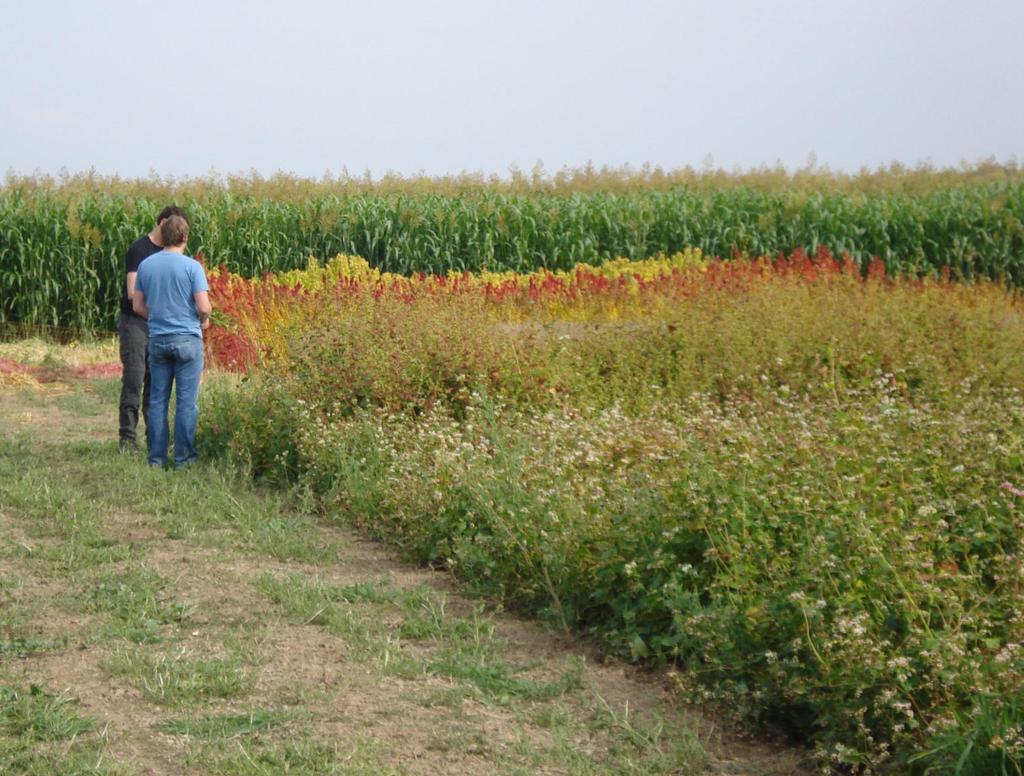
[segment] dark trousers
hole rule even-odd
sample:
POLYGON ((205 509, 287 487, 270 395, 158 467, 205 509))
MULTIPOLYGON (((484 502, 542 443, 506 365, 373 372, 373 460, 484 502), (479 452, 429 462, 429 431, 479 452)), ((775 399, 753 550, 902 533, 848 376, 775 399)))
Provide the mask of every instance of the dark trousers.
POLYGON ((146 320, 138 316, 128 314, 122 311, 119 321, 118 328, 120 343, 120 356, 123 369, 119 413, 119 440, 136 441, 136 433, 141 407, 143 420, 148 425, 148 411, 150 388, 150 374, 147 361, 148 325, 146 320))

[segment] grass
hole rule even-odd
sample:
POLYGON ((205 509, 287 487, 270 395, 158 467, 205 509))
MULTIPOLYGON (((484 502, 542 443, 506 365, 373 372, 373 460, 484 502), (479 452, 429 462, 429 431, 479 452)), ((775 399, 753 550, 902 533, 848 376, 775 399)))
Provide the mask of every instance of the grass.
MULTIPOLYGON (((205 465, 183 472, 151 472, 140 460, 118 456, 113 438, 97 438, 111 420, 95 407, 108 399, 92 383, 70 386, 71 393, 0 394, 0 425, 40 411, 62 419, 62 425, 45 433, 0 435, 0 651, 4 709, 0 724, 0 773, 124 775, 169 762, 167 773, 401 773, 423 756, 393 745, 398 726, 434 747, 426 756, 437 762, 487 764, 498 773, 517 772, 528 755, 511 751, 507 742, 515 738, 547 768, 557 771, 589 759, 589 774, 622 772, 606 750, 613 738, 585 727, 584 698, 590 696, 587 665, 579 658, 543 661, 524 657, 501 636, 495 614, 424 585, 399 586, 388 575, 362 574, 341 585, 327 581, 358 548, 303 508, 302 497, 257 490, 229 466, 205 465), (318 673, 288 678, 290 656, 267 649, 280 638, 286 651, 294 639, 327 639, 325 669, 338 659, 344 666, 333 681, 321 681, 318 673), (564 747, 549 752, 543 740, 552 729, 533 721, 533 712, 560 703, 570 711, 566 729, 588 730, 582 739, 568 734, 564 747), (208 566, 207 561, 256 570, 264 561, 284 570, 253 576, 254 587, 208 566), (492 708, 514 732, 483 742, 494 718, 476 712, 492 708), (364 718, 349 718, 348 705, 354 692, 378 711, 364 718), (128 758, 114 763, 107 744, 131 735, 128 758), (223 610, 221 585, 234 585, 230 598, 249 602, 223 610), (89 716, 81 713, 73 696, 88 697, 89 716), (284 618, 266 617, 264 603, 272 603, 284 618), (79 683, 100 676, 104 691, 79 683), (109 727, 105 709, 117 705, 118 713, 109 727), (180 737, 182 744, 167 748, 166 736, 180 737), (197 579, 208 585, 196 596, 197 579), (311 624, 324 635, 309 636, 311 624), (186 590, 182 575, 193 575, 186 590)), ((629 756, 639 763, 655 754, 638 750, 629 756)))
POLYGON ((401 771, 386 764, 382 759, 380 745, 370 739, 360 738, 350 742, 327 743, 306 737, 288 741, 239 741, 232 747, 205 748, 191 758, 192 763, 213 776, 274 776, 287 773, 296 776, 397 776, 401 771))
POLYGON ((154 724, 154 729, 167 735, 185 736, 196 739, 207 740, 234 738, 252 735, 285 725, 295 719, 297 715, 293 713, 261 709, 253 709, 245 714, 232 714, 210 715, 194 718, 182 718, 167 720, 154 724))
POLYGON ((5 735, 33 741, 49 741, 73 738, 95 729, 95 720, 78 716, 73 710, 73 702, 66 696, 49 694, 39 686, 31 685, 28 690, 6 687, 0 689, 0 729, 5 735))
POLYGON ((119 776, 126 773, 124 769, 106 761, 105 752, 106 743, 102 734, 97 734, 97 720, 77 714, 73 700, 65 694, 53 694, 36 685, 23 687, 0 684, 0 772, 25 776, 119 776))
POLYGON ((32 569, 21 555, 9 555, 7 560, 12 576, 17 578, 17 583, 0 590, 0 657, 22 657, 63 650, 76 639, 70 630, 53 620, 64 611, 67 597, 62 586, 52 584, 43 576, 37 576, 38 569, 32 569))
POLYGON ((106 638, 121 639, 137 643, 156 643, 167 638, 165 625, 177 628, 188 623, 194 611, 193 606, 172 601, 167 594, 170 583, 144 564, 118 572, 101 574, 89 579, 86 587, 80 594, 83 610, 87 612, 101 612, 109 615, 109 626, 105 632, 106 638))
POLYGON ((2 576, 0 580, 0 635, 14 633, 32 620, 32 615, 27 605, 23 602, 25 598, 23 579, 16 579, 10 576, 2 576))
MULTIPOLYGON (((43 467, 26 469, 21 462, 33 453, 27 438, 13 439, 0 438, 0 503, 24 517, 27 536, 37 541, 30 544, 24 541, 11 549, 14 553, 52 565, 65 572, 75 572, 129 559, 134 548, 111 539, 104 531, 99 511, 89 496, 87 482, 43 467)), ((90 455, 95 455, 96 449, 90 449, 90 455)))
POLYGON ((495 656, 463 644, 457 644, 444 650, 435 658, 427 663, 426 670, 435 675, 467 683, 477 689, 479 696, 492 703, 508 705, 513 701, 539 702, 560 698, 581 687, 582 665, 579 661, 569 660, 563 674, 550 681, 539 681, 518 676, 519 671, 495 656))
MULTIPOLYGON (((256 588, 289 613, 298 616, 303 624, 314 624, 328 627, 333 634, 342 636, 348 645, 368 643, 371 628, 380 634, 388 628, 384 622, 370 622, 371 618, 362 616, 353 604, 358 602, 345 597, 344 587, 330 586, 317 579, 308 580, 304 574, 296 573, 284 578, 266 573, 254 582, 256 588)), ((366 608, 366 612, 377 610, 366 608)))
MULTIPOLYGON (((550 742, 547 747, 539 748, 532 742, 523 739, 514 745, 512 755, 506 757, 507 772, 526 775, 555 762, 566 763, 568 773, 584 776, 605 772, 653 776, 702 773, 708 762, 704 747, 691 729, 669 731, 664 720, 630 713, 628 706, 622 711, 615 711, 600 695, 587 698, 588 716, 585 721, 585 740, 601 742, 608 750, 602 761, 595 761, 580 744, 581 735, 577 715, 562 705, 546 709, 538 720, 550 733, 550 742)), ((703 731, 707 738, 711 738, 711 731, 703 731)))
POLYGON ((298 617, 305 624, 315 624, 340 638, 355 659, 372 659, 386 672, 408 675, 427 674, 462 683, 474 689, 474 695, 491 703, 508 704, 514 701, 544 701, 559 697, 580 688, 584 665, 578 660, 568 659, 564 674, 550 681, 537 681, 520 676, 521 672, 501 658, 505 645, 495 636, 495 623, 478 604, 464 618, 448 614, 445 596, 424 588, 396 589, 375 582, 336 586, 300 575, 281 577, 267 574, 257 580, 256 587, 290 614, 298 617), (414 645, 427 641, 433 648, 428 656, 420 657, 414 645))
MULTIPOLYGON (((0 439, 0 499, 30 520, 30 537, 62 541, 21 551, 56 564, 66 570, 80 570, 132 559, 133 545, 114 541, 105 535, 101 515, 104 510, 152 512, 159 516, 159 523, 171 539, 189 539, 206 546, 240 549, 279 560, 321 564, 337 561, 343 553, 337 542, 325 540, 312 527, 312 517, 290 508, 283 496, 255 492, 240 475, 203 465, 171 476, 145 467, 142 455, 129 459, 111 455, 111 443, 73 442, 58 453, 43 453, 53 458, 54 469, 26 470, 18 464, 23 456, 32 455, 29 438, 0 439), (203 499, 197 503, 196 494, 202 492, 203 499), (127 466, 132 476, 124 477, 127 466)), ((65 411, 75 415, 73 403, 60 396, 55 403, 65 411)))
POLYGON ((0 639, 0 658, 23 658, 37 656, 52 652, 60 651, 68 647, 71 637, 65 637, 58 639, 45 639, 15 636, 15 637, 0 639))
POLYGON ((103 665, 114 678, 122 679, 140 691, 144 699, 161 706, 194 706, 212 699, 237 699, 246 697, 251 691, 256 678, 249 656, 239 651, 232 651, 224 657, 196 656, 183 648, 174 651, 158 652, 137 647, 125 647, 117 650, 103 665))

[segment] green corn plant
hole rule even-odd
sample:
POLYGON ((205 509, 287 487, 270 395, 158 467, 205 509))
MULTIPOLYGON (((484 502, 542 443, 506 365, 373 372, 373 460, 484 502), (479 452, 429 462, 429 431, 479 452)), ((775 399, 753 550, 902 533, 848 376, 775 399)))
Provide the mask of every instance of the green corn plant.
POLYGON ((1024 181, 1018 169, 981 167, 956 174, 940 171, 895 171, 849 179, 820 174, 663 177, 579 171, 577 176, 486 181, 469 178, 318 182, 286 177, 181 182, 110 180, 88 176, 56 182, 43 179, 10 179, 0 190, 0 320, 84 328, 111 328, 116 320, 123 253, 134 238, 150 229, 158 209, 171 201, 186 207, 193 221, 189 250, 244 276, 254 276, 303 266, 311 255, 325 260, 340 253, 359 255, 383 270, 405 274, 497 270, 567 269, 580 262, 599 263, 614 257, 643 258, 695 246, 709 256, 761 256, 824 245, 837 254, 848 254, 864 266, 877 255, 891 272, 934 273, 947 266, 954 278, 1002 277, 1015 285, 1024 285, 1024 181))

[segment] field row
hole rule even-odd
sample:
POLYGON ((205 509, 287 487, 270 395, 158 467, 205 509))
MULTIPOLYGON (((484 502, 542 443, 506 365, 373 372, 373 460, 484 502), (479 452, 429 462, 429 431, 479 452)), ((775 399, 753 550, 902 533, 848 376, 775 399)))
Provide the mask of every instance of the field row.
POLYGON ((1024 182, 1024 168, 1017 162, 988 159, 941 169, 925 163, 910 167, 897 162, 874 168, 862 168, 854 173, 838 172, 814 164, 791 170, 779 165, 729 171, 709 165, 699 170, 689 166, 669 169, 654 165, 565 167, 551 173, 539 164, 527 171, 514 166, 504 175, 465 172, 441 176, 386 174, 376 178, 367 173, 360 175, 327 173, 321 178, 308 178, 280 172, 265 177, 256 172, 187 178, 153 176, 133 179, 111 178, 91 173, 22 176, 8 173, 4 186, 24 190, 57 192, 73 198, 100 192, 128 196, 146 196, 158 199, 182 197, 201 199, 218 192, 288 201, 302 201, 314 195, 392 194, 403 193, 452 196, 484 192, 514 194, 551 193, 565 195, 574 193, 660 191, 684 188, 704 192, 748 189, 765 192, 818 192, 856 194, 895 192, 918 194, 976 185, 1024 182))
POLYGON ((124 251, 137 236, 149 230, 158 211, 172 197, 189 211, 194 225, 189 251, 204 254, 208 263, 248 277, 302 267, 310 256, 356 255, 383 271, 408 275, 417 272, 566 270, 583 261, 595 265, 619 257, 636 260, 696 248, 707 256, 772 255, 802 247, 813 253, 821 245, 838 256, 848 254, 863 268, 877 256, 889 271, 934 273, 947 266, 956 278, 1005 277, 1018 284, 1024 282, 1024 185, 1010 175, 1004 180, 962 181, 923 191, 820 193, 798 190, 764 191, 751 188, 696 189, 680 188, 558 193, 541 190, 521 192, 483 189, 455 194, 364 191, 344 194, 314 189, 302 196, 237 194, 222 186, 179 193, 110 186, 55 188, 15 181, 0 190, 0 320, 109 330, 115 322, 124 251))
POLYGON ((680 690, 695 700, 717 700, 747 719, 774 722, 813 743, 823 762, 868 772, 906 772, 1019 773, 1024 763, 1024 601, 1021 597, 1024 487, 1024 312, 1019 295, 997 284, 891 277, 822 255, 755 262, 708 262, 694 252, 621 270, 618 265, 521 276, 389 277, 352 258, 258 281, 215 275, 223 316, 210 342, 216 359, 257 366, 240 386, 207 391, 202 426, 205 453, 228 457, 264 481, 281 483, 314 499, 324 513, 393 543, 421 562, 449 569, 469 586, 566 627, 588 629, 621 656, 676 664, 680 690))

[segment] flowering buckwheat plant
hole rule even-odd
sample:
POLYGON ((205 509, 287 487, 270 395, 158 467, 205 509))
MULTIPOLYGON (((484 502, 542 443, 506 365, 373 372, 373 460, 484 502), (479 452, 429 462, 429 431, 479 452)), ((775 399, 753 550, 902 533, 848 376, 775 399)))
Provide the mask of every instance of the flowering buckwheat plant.
POLYGON ((403 298, 336 292, 338 304, 275 301, 260 369, 231 393, 207 391, 205 443, 248 464, 254 474, 305 487, 328 511, 514 606, 596 634, 610 650, 633 659, 673 662, 680 688, 696 700, 714 700, 744 717, 774 722, 811 742, 824 764, 867 773, 920 770, 985 774, 1021 773, 1024 712, 1024 312, 1017 297, 995 286, 855 276, 810 261, 695 270, 631 307, 598 285, 566 315, 518 290, 500 304, 478 291, 428 291, 414 282, 403 298))

